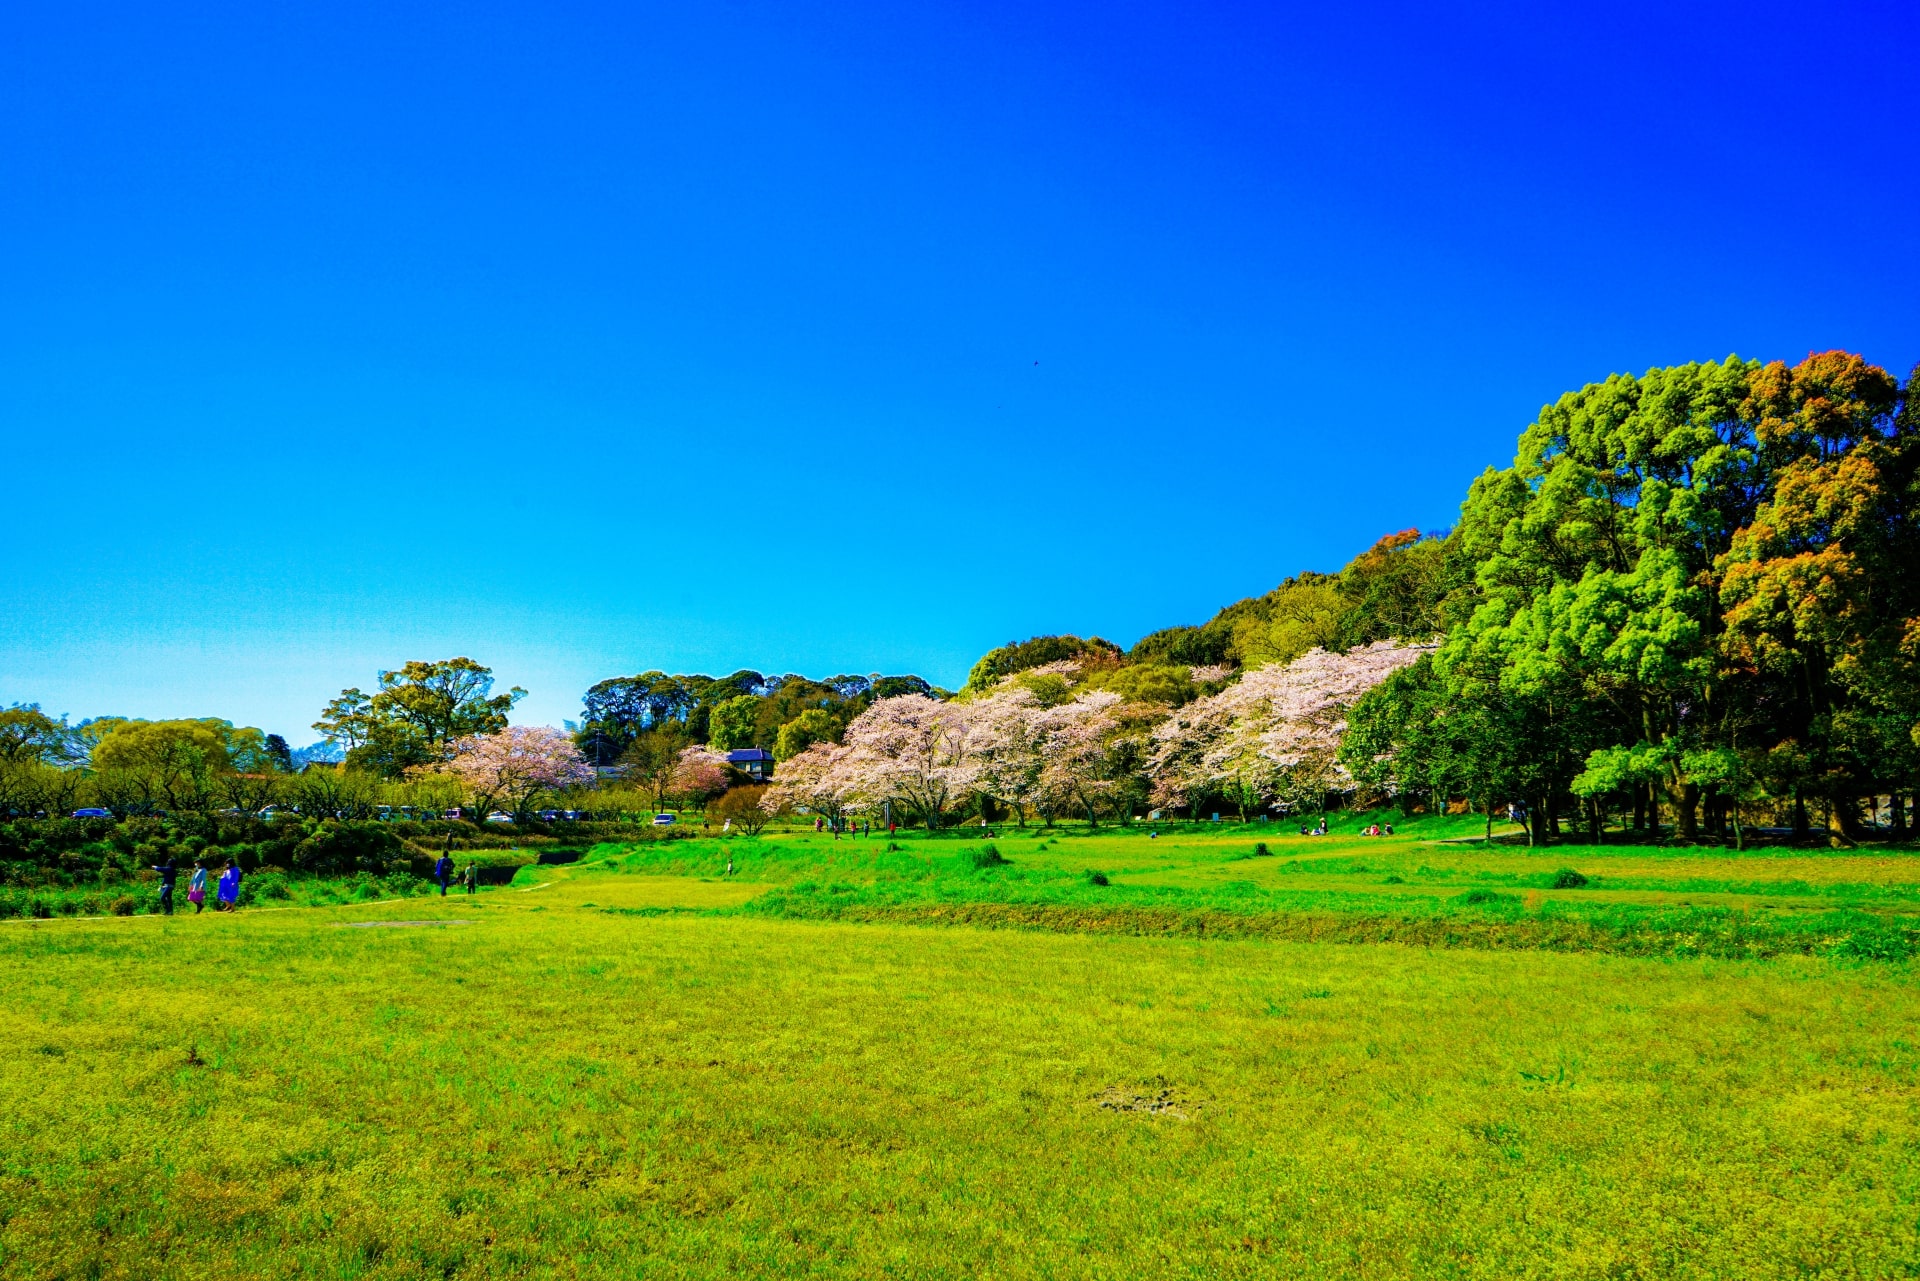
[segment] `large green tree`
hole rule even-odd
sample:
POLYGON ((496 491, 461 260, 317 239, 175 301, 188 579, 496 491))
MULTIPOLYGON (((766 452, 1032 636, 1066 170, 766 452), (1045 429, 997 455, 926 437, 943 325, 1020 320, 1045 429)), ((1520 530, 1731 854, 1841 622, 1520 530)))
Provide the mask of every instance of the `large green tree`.
POLYGON ((457 740, 503 729, 513 705, 526 695, 519 687, 494 695, 492 670, 467 657, 430 662, 410 660, 399 669, 378 673, 378 690, 371 695, 351 687, 327 705, 313 727, 334 743, 346 748, 348 766, 399 778, 410 768, 445 761, 457 740))

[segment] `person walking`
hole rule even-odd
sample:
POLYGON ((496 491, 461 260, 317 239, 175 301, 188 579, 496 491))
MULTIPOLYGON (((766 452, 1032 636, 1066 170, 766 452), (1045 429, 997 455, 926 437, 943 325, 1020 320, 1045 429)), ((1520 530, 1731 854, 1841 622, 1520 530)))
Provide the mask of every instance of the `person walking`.
POLYGON ((471 896, 476 893, 477 885, 477 864, 470 862, 463 875, 463 882, 467 894, 471 896))
POLYGON ((196 916, 203 911, 206 897, 207 871, 204 859, 197 859, 190 877, 188 899, 194 906, 196 916))
POLYGON ((452 873, 452 861, 444 850, 433 866, 433 876, 440 889, 440 896, 444 898, 447 894, 448 883, 452 873))
POLYGON ((152 867, 160 876, 159 895, 159 904, 162 915, 171 916, 173 911, 173 899, 177 876, 177 869, 170 854, 164 858, 162 863, 152 867))
POLYGON ((218 911, 236 912, 241 880, 241 872, 238 866, 233 860, 229 859, 223 869, 217 883, 218 911))

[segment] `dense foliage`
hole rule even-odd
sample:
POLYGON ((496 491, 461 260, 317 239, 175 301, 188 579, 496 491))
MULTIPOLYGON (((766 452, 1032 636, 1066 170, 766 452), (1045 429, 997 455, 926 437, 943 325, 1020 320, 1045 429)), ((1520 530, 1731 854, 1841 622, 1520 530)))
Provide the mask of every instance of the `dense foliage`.
POLYGON ((1443 597, 1444 640, 1438 651, 1361 703, 1347 756, 1358 772, 1391 789, 1527 803, 1542 836, 1577 804, 1596 827, 1608 802, 1632 808, 1638 822, 1655 828, 1666 814, 1684 836, 1727 830, 1752 809, 1781 810, 1803 835, 1814 802, 1842 836, 1859 838, 1869 798, 1889 796, 1891 825, 1904 832, 1902 796, 1914 787, 1920 757, 1920 527, 1915 526, 1920 423, 1894 378, 1856 356, 1830 351, 1789 366, 1729 360, 1616 376, 1560 398, 1523 434, 1515 464, 1475 480, 1451 540, 1474 574, 1443 597))

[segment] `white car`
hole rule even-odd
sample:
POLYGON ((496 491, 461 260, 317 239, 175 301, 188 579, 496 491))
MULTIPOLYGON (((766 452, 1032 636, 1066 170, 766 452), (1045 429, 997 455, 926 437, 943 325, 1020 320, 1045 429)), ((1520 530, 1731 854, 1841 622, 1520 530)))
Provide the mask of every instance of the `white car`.
POLYGON ((488 814, 484 820, 488 823, 498 823, 511 824, 515 821, 513 815, 502 811, 495 811, 488 814))

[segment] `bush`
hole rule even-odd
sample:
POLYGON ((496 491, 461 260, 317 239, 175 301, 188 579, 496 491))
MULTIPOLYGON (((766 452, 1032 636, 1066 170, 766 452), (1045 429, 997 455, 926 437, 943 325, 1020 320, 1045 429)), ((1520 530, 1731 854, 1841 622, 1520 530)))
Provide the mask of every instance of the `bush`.
POLYGON ((1856 960, 1901 961, 1910 959, 1915 953, 1914 940, 1908 932, 1893 928, 1879 928, 1857 931, 1848 935, 1832 947, 1832 954, 1838 957, 1856 960))
POLYGON ((1590 883, 1588 878, 1576 870, 1569 868, 1563 868, 1556 872, 1550 888, 1559 889, 1572 889, 1584 887, 1590 883))
POLYGON ((1475 888, 1458 897, 1455 902, 1465 905, 1474 905, 1489 906, 1520 903, 1516 896, 1500 893, 1492 890, 1475 888))
POLYGON ((243 906, 258 901, 282 901, 290 899, 291 893, 286 875, 278 871, 268 871, 244 878, 241 887, 240 901, 243 906))
POLYGON ((1087 881, 1092 885, 1102 887, 1108 886, 1110 881, 1107 875, 1103 872, 1095 870, 1089 870, 1086 874, 1087 881))
POLYGON ((1258 857, 1271 856, 1269 848, 1265 842, 1260 842, 1256 844, 1254 851, 1254 857, 1258 857))
POLYGON ((109 911, 116 916, 126 917, 134 915, 137 907, 136 900, 130 895, 123 894, 115 898, 109 905, 109 911))
POLYGON ((983 869, 1007 865, 1008 861, 1000 853, 994 845, 989 844, 979 849, 968 851, 966 856, 971 866, 976 869, 983 869))
POLYGON ((293 862, 299 870, 322 876, 350 875, 362 871, 384 871, 390 862, 404 853, 401 841, 387 826, 376 822, 351 822, 323 821, 315 825, 293 851, 293 862))
POLYGON ((771 815, 762 807, 762 799, 768 791, 767 785, 747 785, 732 788, 708 806, 707 814, 709 819, 718 820, 750 836, 756 836, 766 825, 771 815))

